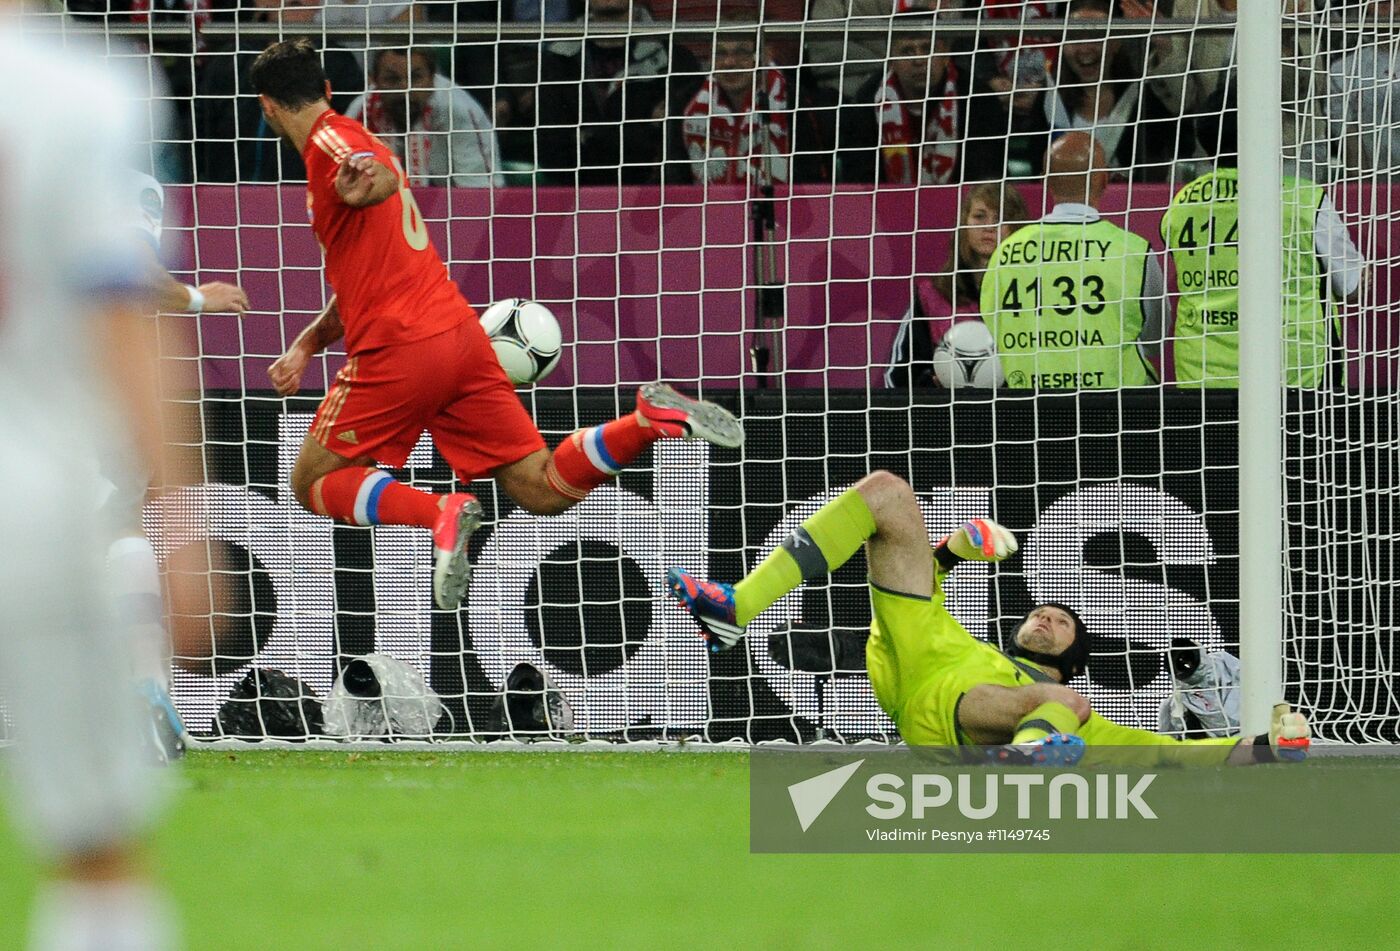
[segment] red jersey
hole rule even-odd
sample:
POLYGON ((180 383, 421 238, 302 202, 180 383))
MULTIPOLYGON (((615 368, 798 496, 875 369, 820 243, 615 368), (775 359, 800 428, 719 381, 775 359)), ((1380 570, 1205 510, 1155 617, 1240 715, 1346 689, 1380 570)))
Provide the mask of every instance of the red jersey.
POLYGON ((424 220, 408 188, 406 179, 391 151, 359 123, 327 109, 314 124, 303 152, 308 178, 307 210, 314 232, 324 251, 328 281, 336 294, 347 350, 351 354, 427 338, 451 329, 476 315, 453 281, 429 237, 424 220), (380 204, 355 209, 342 201, 334 185, 341 163, 354 154, 367 152, 399 175, 400 189, 380 204))

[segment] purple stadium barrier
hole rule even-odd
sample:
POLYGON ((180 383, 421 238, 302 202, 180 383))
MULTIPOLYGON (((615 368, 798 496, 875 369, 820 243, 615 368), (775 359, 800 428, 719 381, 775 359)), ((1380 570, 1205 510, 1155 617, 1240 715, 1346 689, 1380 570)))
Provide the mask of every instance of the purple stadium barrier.
MULTIPOLYGON (((415 192, 438 249, 453 261, 452 274, 473 304, 510 296, 533 297, 556 310, 570 345, 548 387, 632 385, 657 378, 727 387, 753 383, 745 368, 754 315, 751 227, 745 192, 738 188, 669 187, 614 189, 517 188, 496 190, 422 189, 415 192)), ((799 186, 777 198, 778 240, 784 244, 788 310, 785 383, 797 387, 878 385, 899 320, 909 306, 911 275, 930 273, 944 261, 956 216, 958 188, 882 189, 799 186)), ((302 187, 254 185, 171 188, 172 221, 197 221, 200 226, 174 263, 187 270, 197 248, 201 281, 235 275, 248 290, 255 310, 241 322, 216 314, 201 318, 204 384, 212 388, 265 390, 267 366, 323 302, 319 250, 307 222, 302 187)), ((1352 188, 1336 195, 1344 215, 1367 222, 1354 233, 1368 259, 1391 262, 1370 276, 1377 288, 1372 306, 1347 313, 1347 338, 1353 354, 1349 379, 1362 387, 1392 388, 1400 377, 1400 318, 1389 304, 1400 292, 1400 222, 1392 214, 1400 189, 1352 188)), ((1161 246, 1157 224, 1170 196, 1165 185, 1112 186, 1102 203, 1105 214, 1161 246)), ((1029 208, 1041 207, 1040 189, 1026 188, 1029 208)), ((324 386, 318 370, 307 379, 308 391, 324 386)))

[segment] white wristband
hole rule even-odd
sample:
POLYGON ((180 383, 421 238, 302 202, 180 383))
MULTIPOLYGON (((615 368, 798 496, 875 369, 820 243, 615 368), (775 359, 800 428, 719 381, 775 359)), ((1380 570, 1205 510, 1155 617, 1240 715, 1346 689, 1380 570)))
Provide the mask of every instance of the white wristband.
POLYGON ((185 309, 186 313, 202 313, 204 309, 206 301, 205 295, 196 287, 192 285, 186 285, 186 289, 189 295, 189 301, 185 309))

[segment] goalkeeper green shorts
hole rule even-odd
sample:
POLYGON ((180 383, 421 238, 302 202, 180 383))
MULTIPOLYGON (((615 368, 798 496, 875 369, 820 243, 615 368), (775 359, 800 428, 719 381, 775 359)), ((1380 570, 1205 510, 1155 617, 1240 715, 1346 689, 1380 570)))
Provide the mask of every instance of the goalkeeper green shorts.
POLYGON ((872 688, 882 707, 895 722, 903 739, 911 745, 956 745, 963 742, 955 717, 960 699, 972 688, 982 684, 1014 686, 1020 683, 1015 666, 993 647, 973 638, 942 606, 942 598, 923 599, 870 586, 873 619, 867 649, 867 666, 872 688))

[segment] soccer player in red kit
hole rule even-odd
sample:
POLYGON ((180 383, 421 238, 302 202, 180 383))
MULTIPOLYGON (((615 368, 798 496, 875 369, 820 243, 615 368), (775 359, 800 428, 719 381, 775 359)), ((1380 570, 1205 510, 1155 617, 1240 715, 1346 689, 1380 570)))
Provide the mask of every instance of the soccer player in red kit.
POLYGON ((360 124, 333 112, 319 54, 307 39, 273 43, 256 59, 250 74, 268 124, 302 152, 308 176, 308 215, 325 255, 327 276, 335 296, 269 370, 273 385, 282 396, 295 393, 314 354, 343 336, 349 359, 321 404, 290 477, 297 501, 313 512, 355 525, 404 524, 432 529, 435 549, 434 598, 440 608, 456 609, 471 577, 466 544, 482 518, 481 504, 467 493, 436 495, 400 483, 375 465, 401 466, 425 429, 463 483, 490 474, 515 502, 534 514, 559 514, 578 502, 661 438, 701 438, 721 446, 740 446, 744 431, 722 407, 688 398, 661 384, 644 385, 637 395, 636 411, 604 425, 575 432, 551 452, 505 376, 477 316, 448 275, 394 155, 360 124))

